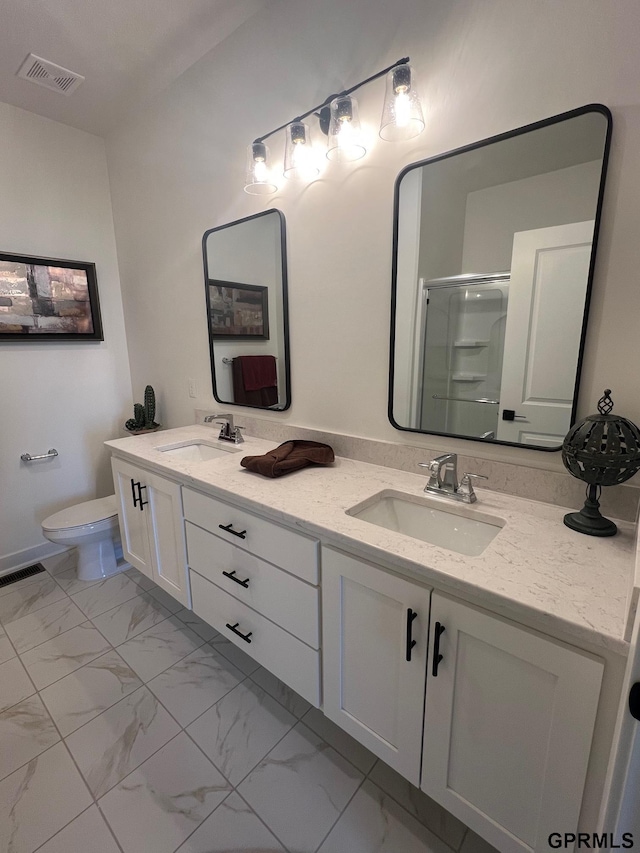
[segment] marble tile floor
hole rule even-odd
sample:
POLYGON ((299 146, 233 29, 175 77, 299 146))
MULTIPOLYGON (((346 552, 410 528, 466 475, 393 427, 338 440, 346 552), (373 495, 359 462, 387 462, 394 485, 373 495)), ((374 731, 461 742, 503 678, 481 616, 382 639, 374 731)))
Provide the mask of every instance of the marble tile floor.
POLYGON ((428 797, 419 792, 281 682, 135 570, 98 583, 77 581, 73 551, 42 561, 48 571, 0 589, 0 850, 4 853, 335 853, 488 853, 496 852, 428 797))

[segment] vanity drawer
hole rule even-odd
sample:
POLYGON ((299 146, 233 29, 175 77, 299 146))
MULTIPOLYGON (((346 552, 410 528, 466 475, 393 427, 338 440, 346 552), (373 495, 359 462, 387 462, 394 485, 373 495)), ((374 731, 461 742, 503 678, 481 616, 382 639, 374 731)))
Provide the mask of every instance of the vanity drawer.
POLYGON ((184 518, 243 549, 278 566, 312 584, 318 584, 318 566, 319 544, 316 540, 211 497, 183 487, 184 518))
POLYGON ((319 593, 318 589, 247 552, 190 523, 185 523, 189 567, 219 586, 231 595, 267 617, 314 648, 319 648, 319 593))
POLYGON ((190 574, 193 610, 199 616, 316 707, 320 707, 320 654, 269 620, 192 570, 190 574), (251 631, 249 644, 226 626, 237 624, 237 630, 246 636, 251 631))

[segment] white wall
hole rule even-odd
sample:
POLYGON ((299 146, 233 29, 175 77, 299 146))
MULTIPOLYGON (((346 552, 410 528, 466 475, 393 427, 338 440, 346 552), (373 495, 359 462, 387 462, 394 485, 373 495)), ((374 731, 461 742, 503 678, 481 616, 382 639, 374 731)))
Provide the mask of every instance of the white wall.
MULTIPOLYGON (((151 381, 163 395, 163 421, 171 426, 193 421, 193 406, 212 406, 199 240, 206 229, 272 206, 284 210, 288 228, 293 407, 285 414, 267 416, 294 424, 429 447, 441 447, 535 466, 562 469, 559 455, 397 432, 387 420, 387 400, 393 186, 398 172, 410 163, 591 102, 601 102, 612 108, 615 125, 579 412, 591 412, 604 387, 613 388, 617 411, 640 422, 637 371, 622 368, 634 363, 640 302, 640 243, 636 236, 640 199, 640 91, 636 66, 640 21, 637 0, 617 0, 614 6, 601 0, 405 0, 323 0, 279 0, 249 20, 212 53, 201 60, 134 119, 106 140, 135 389, 151 381), (405 55, 410 55, 420 80, 428 127, 418 139, 391 145, 376 137, 385 83, 381 79, 359 91, 360 114, 371 144, 366 158, 348 166, 328 162, 319 180, 303 189, 284 183, 275 197, 250 197, 242 192, 245 150, 251 140, 405 55), (200 396, 195 402, 186 395, 188 376, 196 377, 200 396), (178 280, 181 298, 178 308, 171 296, 178 280)), ((281 166, 283 135, 268 141, 281 166)))
POLYGON ((40 556, 42 544, 54 549, 41 535, 40 522, 46 516, 76 502, 114 492, 108 458, 101 442, 119 435, 131 405, 131 391, 104 145, 101 139, 0 102, 0 249, 8 252, 95 262, 105 342, 0 342, 0 418, 2 441, 0 460, 0 570, 15 567, 40 556), (42 454, 50 448, 56 448, 60 454, 56 460, 25 464, 20 461, 21 453, 42 454))
POLYGON ((510 270, 514 233, 594 219, 601 169, 601 161, 593 161, 469 193, 466 203, 462 273, 510 270))

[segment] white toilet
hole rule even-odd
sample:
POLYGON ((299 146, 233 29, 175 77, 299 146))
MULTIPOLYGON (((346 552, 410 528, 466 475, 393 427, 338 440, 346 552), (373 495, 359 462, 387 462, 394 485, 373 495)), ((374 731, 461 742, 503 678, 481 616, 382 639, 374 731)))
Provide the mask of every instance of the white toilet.
POLYGON ((132 567, 123 559, 120 541, 116 499, 114 495, 73 505, 52 515, 42 522, 43 535, 51 541, 62 545, 78 547, 78 578, 82 580, 94 580, 108 577, 132 567))

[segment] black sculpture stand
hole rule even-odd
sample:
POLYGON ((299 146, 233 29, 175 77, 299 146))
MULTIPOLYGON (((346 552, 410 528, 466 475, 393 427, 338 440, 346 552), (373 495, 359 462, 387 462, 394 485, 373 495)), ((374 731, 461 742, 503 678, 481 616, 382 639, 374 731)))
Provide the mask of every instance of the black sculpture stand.
POLYGON ((583 507, 579 512, 569 513, 564 516, 564 524, 575 531, 588 535, 603 537, 612 536, 617 533, 617 527, 614 522, 602 516, 599 509, 598 495, 600 487, 591 483, 587 488, 587 498, 583 507))

